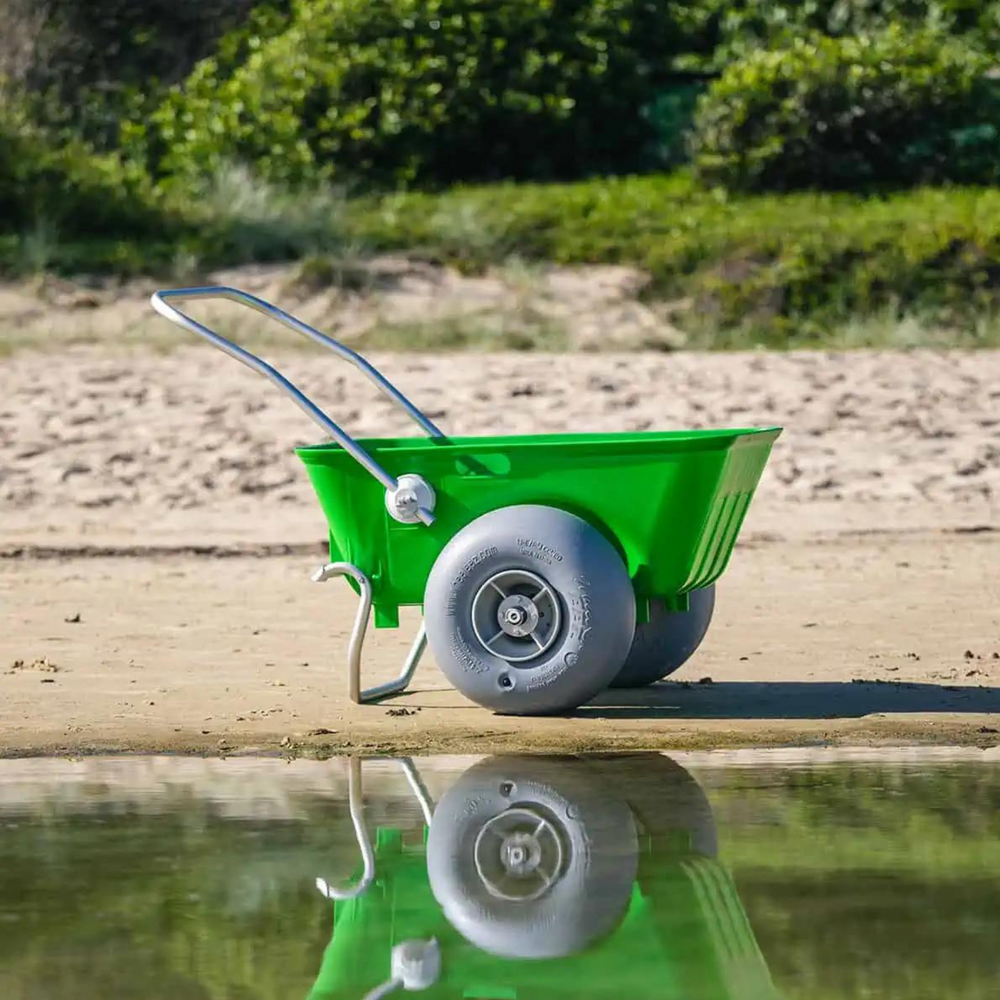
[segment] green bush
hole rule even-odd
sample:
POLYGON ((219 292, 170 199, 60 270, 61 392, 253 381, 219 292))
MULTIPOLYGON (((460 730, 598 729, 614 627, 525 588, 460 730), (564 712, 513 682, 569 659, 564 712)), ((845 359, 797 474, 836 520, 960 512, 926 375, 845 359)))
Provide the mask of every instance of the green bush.
POLYGON ((961 36, 976 44, 992 45, 1000 25, 1000 3, 994 0, 826 0, 695 0, 685 6, 689 43, 682 61, 685 65, 722 70, 734 60, 762 48, 774 48, 811 33, 840 37, 883 31, 895 25, 915 30, 932 30, 945 34, 961 36))
POLYGON ((298 0, 286 31, 256 40, 245 63, 229 72, 214 59, 205 60, 154 116, 151 128, 133 128, 131 138, 146 145, 155 170, 171 175, 213 174, 228 161, 243 161, 268 180, 295 183, 331 178, 366 186, 445 183, 468 179, 573 177, 588 173, 628 171, 650 166, 657 157, 657 128, 647 111, 672 81, 670 63, 686 37, 665 5, 648 0, 376 0, 298 0))
POLYGON ((0 0, 0 73, 30 98, 35 119, 49 128, 62 127, 105 150, 116 147, 121 119, 153 109, 150 102, 159 102, 166 87, 184 80, 198 61, 214 53, 222 36, 236 28, 236 38, 249 19, 280 15, 288 0, 274 0, 255 11, 255 0, 103 0, 98 4, 87 0, 0 0))
POLYGON ((706 181, 741 190, 783 190, 799 188, 856 189, 941 182, 994 183, 1000 175, 1000 91, 988 74, 991 60, 961 42, 928 32, 910 34, 895 28, 882 33, 837 39, 813 35, 779 49, 756 52, 732 64, 701 99, 696 115, 692 154, 699 176, 706 181))
POLYGON ((134 237, 149 234, 168 235, 170 223, 145 175, 136 167, 123 164, 116 155, 97 155, 81 141, 57 142, 32 125, 18 108, 0 104, 0 233, 47 232, 51 237, 92 238, 97 236, 134 237))

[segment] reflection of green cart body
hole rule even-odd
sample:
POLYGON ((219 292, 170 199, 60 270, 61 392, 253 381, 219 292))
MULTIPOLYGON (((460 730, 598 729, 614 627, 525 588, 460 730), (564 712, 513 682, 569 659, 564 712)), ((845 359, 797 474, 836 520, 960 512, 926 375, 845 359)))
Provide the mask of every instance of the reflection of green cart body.
POLYGON ((646 684, 666 675, 697 645, 708 620, 694 639, 675 630, 677 617, 689 611, 689 594, 710 588, 725 568, 779 428, 449 438, 365 360, 345 346, 260 299, 232 288, 199 288, 155 293, 152 304, 163 315, 276 383, 335 443, 298 449, 328 522, 331 560, 313 579, 346 576, 362 598, 349 649, 350 695, 358 703, 401 692, 408 684, 427 643, 450 682, 478 704, 508 714, 542 714, 573 709, 620 680, 646 684), (357 367, 419 425, 426 437, 356 441, 270 365, 181 312, 172 300, 224 298, 239 302, 308 337, 357 367), (397 627, 400 606, 421 606, 425 621, 397 680, 361 690, 361 649, 372 608, 377 626, 397 627))
POLYGON ((622 554, 635 589, 640 618, 645 618, 645 602, 654 597, 676 601, 692 589, 709 586, 723 573, 777 431, 741 430, 622 434, 372 440, 359 442, 393 475, 416 474, 433 484, 437 495, 433 526, 401 524, 388 515, 383 500, 384 488, 336 444, 299 449, 330 526, 331 559, 361 566, 371 581, 377 624, 396 624, 399 605, 422 605, 427 577, 446 542, 482 513, 519 504, 541 504, 572 512, 600 529, 622 554))
POLYGON ((656 998, 660 1000, 776 1000, 770 977, 729 876, 715 860, 646 849, 640 859, 639 874, 626 912, 616 929, 581 953, 558 958, 517 962, 492 956, 465 941, 446 921, 429 887, 423 851, 417 846, 407 846, 399 830, 380 828, 375 841, 377 878, 362 897, 334 903, 334 932, 309 1000, 356 1000, 389 977, 391 946, 408 939, 437 937, 442 952, 442 979, 420 995, 432 1000, 451 998, 485 998, 495 1000, 559 997, 656 998))

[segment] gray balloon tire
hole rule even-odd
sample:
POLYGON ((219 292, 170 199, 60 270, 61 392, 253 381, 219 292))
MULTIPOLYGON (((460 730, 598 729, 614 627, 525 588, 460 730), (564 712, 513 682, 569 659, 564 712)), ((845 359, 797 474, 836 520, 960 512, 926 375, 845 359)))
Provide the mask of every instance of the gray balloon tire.
POLYGON ((620 670, 609 686, 616 688, 641 687, 655 682, 677 671, 698 649, 706 634, 713 616, 715 604, 715 584, 690 592, 689 609, 682 612, 668 611, 662 601, 654 600, 650 602, 650 620, 636 626, 632 646, 620 670))
POLYGON ((427 842, 427 864, 430 889, 449 922, 470 943, 495 956, 524 959, 556 958, 578 952, 616 927, 625 913, 638 873, 638 838, 628 805, 609 793, 605 782, 583 761, 575 759, 506 756, 489 758, 469 768, 436 804, 427 842), (521 901, 504 900, 491 894, 480 877, 474 855, 477 836, 488 822, 514 806, 530 806, 553 818, 565 837, 569 859, 559 880, 538 898, 521 901))
POLYGON ((537 505, 520 505, 498 509, 473 520, 449 541, 431 568, 425 592, 424 615, 428 643, 435 659, 451 684, 475 703, 502 714, 525 715, 550 714, 572 710, 606 689, 620 669, 630 648, 635 626, 635 596, 627 570, 615 547, 592 525, 575 515, 559 509, 537 505), (558 594, 563 622, 552 646, 530 661, 513 663, 487 650, 476 635, 472 619, 474 597, 492 576, 506 569, 526 570, 542 578, 558 594))

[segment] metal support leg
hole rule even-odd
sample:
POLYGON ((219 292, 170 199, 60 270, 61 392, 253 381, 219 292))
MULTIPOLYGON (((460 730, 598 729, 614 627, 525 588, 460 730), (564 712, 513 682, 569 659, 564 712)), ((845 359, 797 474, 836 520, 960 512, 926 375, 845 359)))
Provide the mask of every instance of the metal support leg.
POLYGON ((427 645, 425 627, 422 623, 397 678, 365 690, 361 686, 361 663, 363 646, 370 616, 372 600, 372 590, 370 580, 358 567, 346 562, 328 563, 312 575, 313 582, 323 582, 335 577, 350 576, 357 582, 361 590, 360 602, 349 642, 348 657, 349 681, 349 698, 356 704, 370 703, 404 691, 410 683, 427 645))

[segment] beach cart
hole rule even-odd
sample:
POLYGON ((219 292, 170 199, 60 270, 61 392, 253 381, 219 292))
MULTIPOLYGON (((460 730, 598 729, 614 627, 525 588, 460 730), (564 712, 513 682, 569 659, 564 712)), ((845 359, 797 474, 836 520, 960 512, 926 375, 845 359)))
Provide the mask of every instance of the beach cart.
POLYGON ((348 651, 350 695, 356 703, 376 700, 405 690, 427 645, 450 682, 474 702, 504 714, 542 714, 572 710, 614 683, 647 683, 670 672, 698 644, 711 614, 714 582, 724 570, 779 428, 448 437, 359 354, 264 300, 230 287, 204 287, 155 292, 151 303, 162 316, 196 334, 277 385, 333 440, 298 450, 328 522, 330 562, 315 574, 316 581, 345 576, 361 599, 348 651), (224 298, 251 308, 310 338, 358 368, 418 425, 421 436, 355 440, 271 365, 179 310, 177 302, 224 298), (363 643, 372 609, 376 627, 397 627, 401 606, 421 606, 424 621, 397 679, 365 690, 361 685, 363 643))

